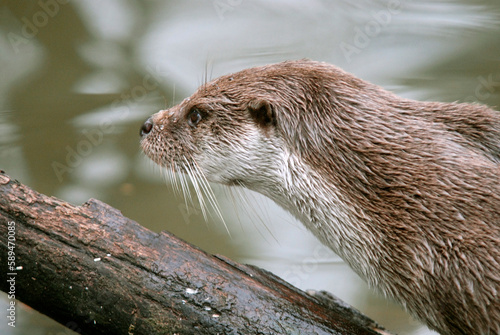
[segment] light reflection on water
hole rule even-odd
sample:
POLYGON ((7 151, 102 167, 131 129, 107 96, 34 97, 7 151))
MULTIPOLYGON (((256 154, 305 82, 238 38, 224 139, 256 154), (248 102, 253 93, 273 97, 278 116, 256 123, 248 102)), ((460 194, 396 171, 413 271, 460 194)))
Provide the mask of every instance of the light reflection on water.
MULTIPOLYGON (((107 1, 61 4, 47 12, 37 3, 17 2, 0 10, 0 69, 0 168, 39 191, 79 204, 91 197, 98 198, 122 210, 125 215, 154 230, 168 230, 212 253, 220 253, 237 260, 262 266, 304 289, 327 289, 357 307, 393 331, 403 334, 423 334, 427 332, 396 307, 369 291, 359 278, 284 212, 258 194, 250 201, 258 214, 246 209, 232 210, 237 192, 229 196, 224 188, 214 186, 233 236, 229 239, 220 220, 203 221, 199 208, 173 195, 172 189, 165 186, 161 172, 143 157, 138 147, 138 131, 143 119, 158 110, 173 105, 192 93, 205 79, 257 65, 304 57, 330 62, 408 98, 447 101, 473 101, 498 106, 500 102, 499 23, 500 10, 495 1, 416 2, 400 1, 304 1, 131 1, 107 1)), ((27 313, 19 316, 19 330, 33 334, 36 327, 41 334, 56 329, 45 320, 27 313)), ((2 323, 1 333, 14 333, 2 323)))

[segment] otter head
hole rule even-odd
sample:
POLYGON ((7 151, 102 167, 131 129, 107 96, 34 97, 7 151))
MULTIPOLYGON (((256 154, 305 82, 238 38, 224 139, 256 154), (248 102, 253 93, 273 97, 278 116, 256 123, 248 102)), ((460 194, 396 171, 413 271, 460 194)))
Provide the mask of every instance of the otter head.
POLYGON ((202 86, 191 96, 179 104, 167 110, 163 110, 151 116, 141 127, 141 146, 146 155, 156 163, 173 171, 185 173, 192 177, 204 176, 208 181, 231 185, 243 185, 252 189, 261 189, 269 186, 273 178, 278 177, 280 154, 283 150, 277 150, 281 145, 276 135, 276 106, 268 92, 269 85, 252 79, 256 74, 248 71, 244 71, 232 75, 224 76, 202 86))
POLYGON ((141 128, 141 145, 144 151, 154 162, 173 171, 184 172, 191 176, 205 177, 208 181, 231 185, 240 185, 259 192, 281 203, 275 196, 283 193, 283 186, 290 183, 289 172, 304 169, 295 165, 307 163, 323 174, 332 175, 330 171, 333 167, 331 152, 341 152, 333 147, 333 139, 344 137, 335 125, 338 109, 346 109, 345 103, 355 100, 356 91, 365 84, 340 70, 327 64, 305 60, 297 60, 248 69, 221 77, 200 87, 193 95, 174 107, 159 112, 150 117, 141 128), (290 158, 298 157, 298 161, 290 158))

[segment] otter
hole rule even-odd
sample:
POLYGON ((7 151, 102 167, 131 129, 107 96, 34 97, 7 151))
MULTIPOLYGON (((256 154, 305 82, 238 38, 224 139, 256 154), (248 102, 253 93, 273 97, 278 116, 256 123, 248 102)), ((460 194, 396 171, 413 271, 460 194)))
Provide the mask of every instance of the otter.
POLYGON ((442 334, 500 334, 500 113, 481 104, 422 102, 402 98, 326 63, 304 60, 298 60, 258 67, 223 76, 203 85, 191 96, 176 106, 153 115, 141 126, 141 145, 144 152, 156 163, 172 170, 226 185, 239 185, 264 194, 298 218, 317 238, 340 256, 369 284, 403 305, 411 314, 442 334))

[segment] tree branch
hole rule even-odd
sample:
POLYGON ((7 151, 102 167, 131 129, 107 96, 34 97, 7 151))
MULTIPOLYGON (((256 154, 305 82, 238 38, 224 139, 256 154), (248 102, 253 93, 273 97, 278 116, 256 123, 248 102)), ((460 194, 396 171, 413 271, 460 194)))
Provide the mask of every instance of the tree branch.
POLYGON ((0 172, 0 254, 1 272, 0 289, 65 325, 84 334, 328 334, 380 334, 375 323, 347 305, 331 300, 327 305, 321 299, 308 295, 271 274, 256 267, 238 264, 224 257, 210 255, 166 232, 154 233, 125 217, 117 210, 93 198, 81 206, 74 206, 58 199, 40 194, 0 172))

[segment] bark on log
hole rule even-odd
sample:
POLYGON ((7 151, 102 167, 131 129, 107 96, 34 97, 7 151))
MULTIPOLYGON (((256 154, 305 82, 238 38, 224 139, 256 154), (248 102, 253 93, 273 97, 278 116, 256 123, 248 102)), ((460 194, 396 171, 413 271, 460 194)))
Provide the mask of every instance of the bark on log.
POLYGON ((12 278, 15 278, 15 297, 41 312, 83 334, 331 334, 380 334, 375 323, 340 301, 331 301, 327 304, 317 297, 310 296, 269 273, 256 267, 238 264, 220 256, 210 255, 166 232, 155 233, 126 218, 117 210, 93 198, 81 206, 74 206, 58 199, 40 194, 12 179, 0 171, 0 257, 1 271, 0 289, 8 293, 12 288, 12 278), (15 265, 10 262, 8 250, 15 252, 15 265))

